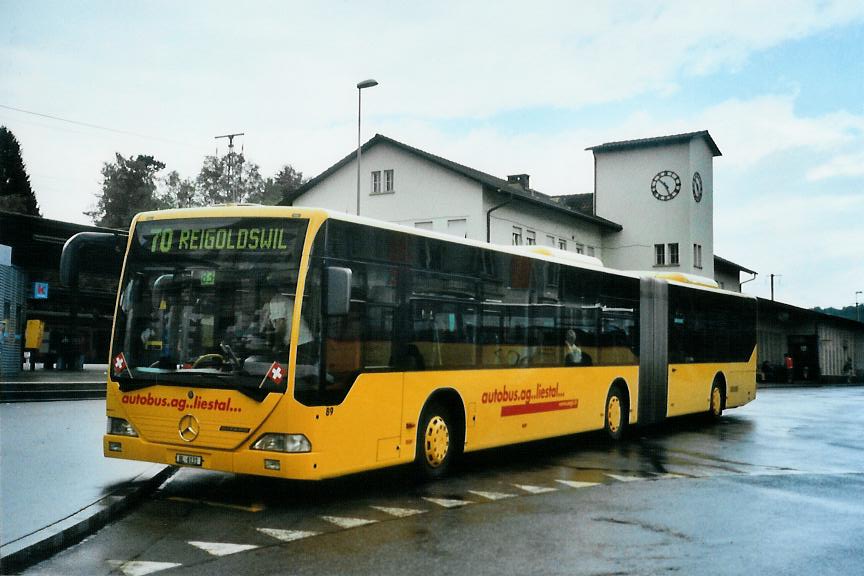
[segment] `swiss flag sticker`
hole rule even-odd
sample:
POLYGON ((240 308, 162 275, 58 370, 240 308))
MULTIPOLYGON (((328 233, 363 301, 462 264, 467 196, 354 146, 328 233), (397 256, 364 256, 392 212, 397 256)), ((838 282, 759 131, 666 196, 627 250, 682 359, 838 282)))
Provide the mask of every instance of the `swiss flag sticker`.
POLYGON ((124 355, 121 351, 115 358, 113 362, 113 371, 115 375, 119 375, 123 372, 128 369, 128 366, 124 355))
POLYGON ((280 385, 285 377, 283 367, 279 363, 274 361, 271 366, 266 375, 259 388, 269 379, 275 384, 280 385))

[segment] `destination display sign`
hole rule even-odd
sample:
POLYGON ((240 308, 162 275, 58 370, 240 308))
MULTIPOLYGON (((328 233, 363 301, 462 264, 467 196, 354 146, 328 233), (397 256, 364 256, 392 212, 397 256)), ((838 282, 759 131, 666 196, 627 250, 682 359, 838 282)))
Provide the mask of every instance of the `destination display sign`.
POLYGON ((293 220, 258 219, 244 218, 229 223, 222 219, 215 220, 191 219, 172 221, 159 221, 140 223, 136 229, 137 249, 156 255, 163 255, 207 251, 286 252, 293 252, 299 235, 301 238, 303 229, 298 226, 300 222, 293 220))

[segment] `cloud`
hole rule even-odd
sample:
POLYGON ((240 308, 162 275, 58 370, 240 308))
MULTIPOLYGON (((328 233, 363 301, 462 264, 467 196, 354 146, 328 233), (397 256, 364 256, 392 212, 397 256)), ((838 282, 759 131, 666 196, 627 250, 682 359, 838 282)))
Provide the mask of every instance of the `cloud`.
MULTIPOLYGON (((807 171, 806 176, 808 181, 817 181, 839 177, 864 177, 864 151, 855 153, 843 154, 833 157, 828 161, 820 164, 807 171)), ((861 193, 864 194, 864 188, 861 193)))
POLYGON ((738 169, 749 169, 772 155, 797 150, 808 150, 816 153, 834 150, 850 145, 864 145, 864 116, 858 116, 845 112, 838 112, 808 117, 795 113, 795 95, 765 95, 748 100, 732 99, 707 109, 698 117, 702 125, 710 128, 715 140, 722 143, 721 148, 724 152, 724 161, 727 166, 738 169))

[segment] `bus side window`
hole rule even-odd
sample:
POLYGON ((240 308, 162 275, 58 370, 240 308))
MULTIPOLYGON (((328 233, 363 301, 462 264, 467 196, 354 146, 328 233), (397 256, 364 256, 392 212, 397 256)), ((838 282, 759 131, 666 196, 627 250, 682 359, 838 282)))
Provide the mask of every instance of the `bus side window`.
POLYGON ((503 364, 501 352, 502 316, 500 307, 495 307, 490 304, 486 304, 483 308, 481 318, 481 324, 479 331, 480 365, 487 367, 497 367, 503 364))

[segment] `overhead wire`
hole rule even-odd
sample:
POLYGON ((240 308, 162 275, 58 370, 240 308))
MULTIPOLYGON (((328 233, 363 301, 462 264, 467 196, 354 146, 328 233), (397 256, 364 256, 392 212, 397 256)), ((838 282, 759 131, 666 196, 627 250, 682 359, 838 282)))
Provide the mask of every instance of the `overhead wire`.
POLYGON ((38 117, 103 131, 145 139, 159 141, 196 149, 201 148, 188 143, 161 137, 148 135, 125 130, 118 129, 91 123, 74 120, 50 114, 43 113, 2 104, 0 104, 0 108, 38 117))

